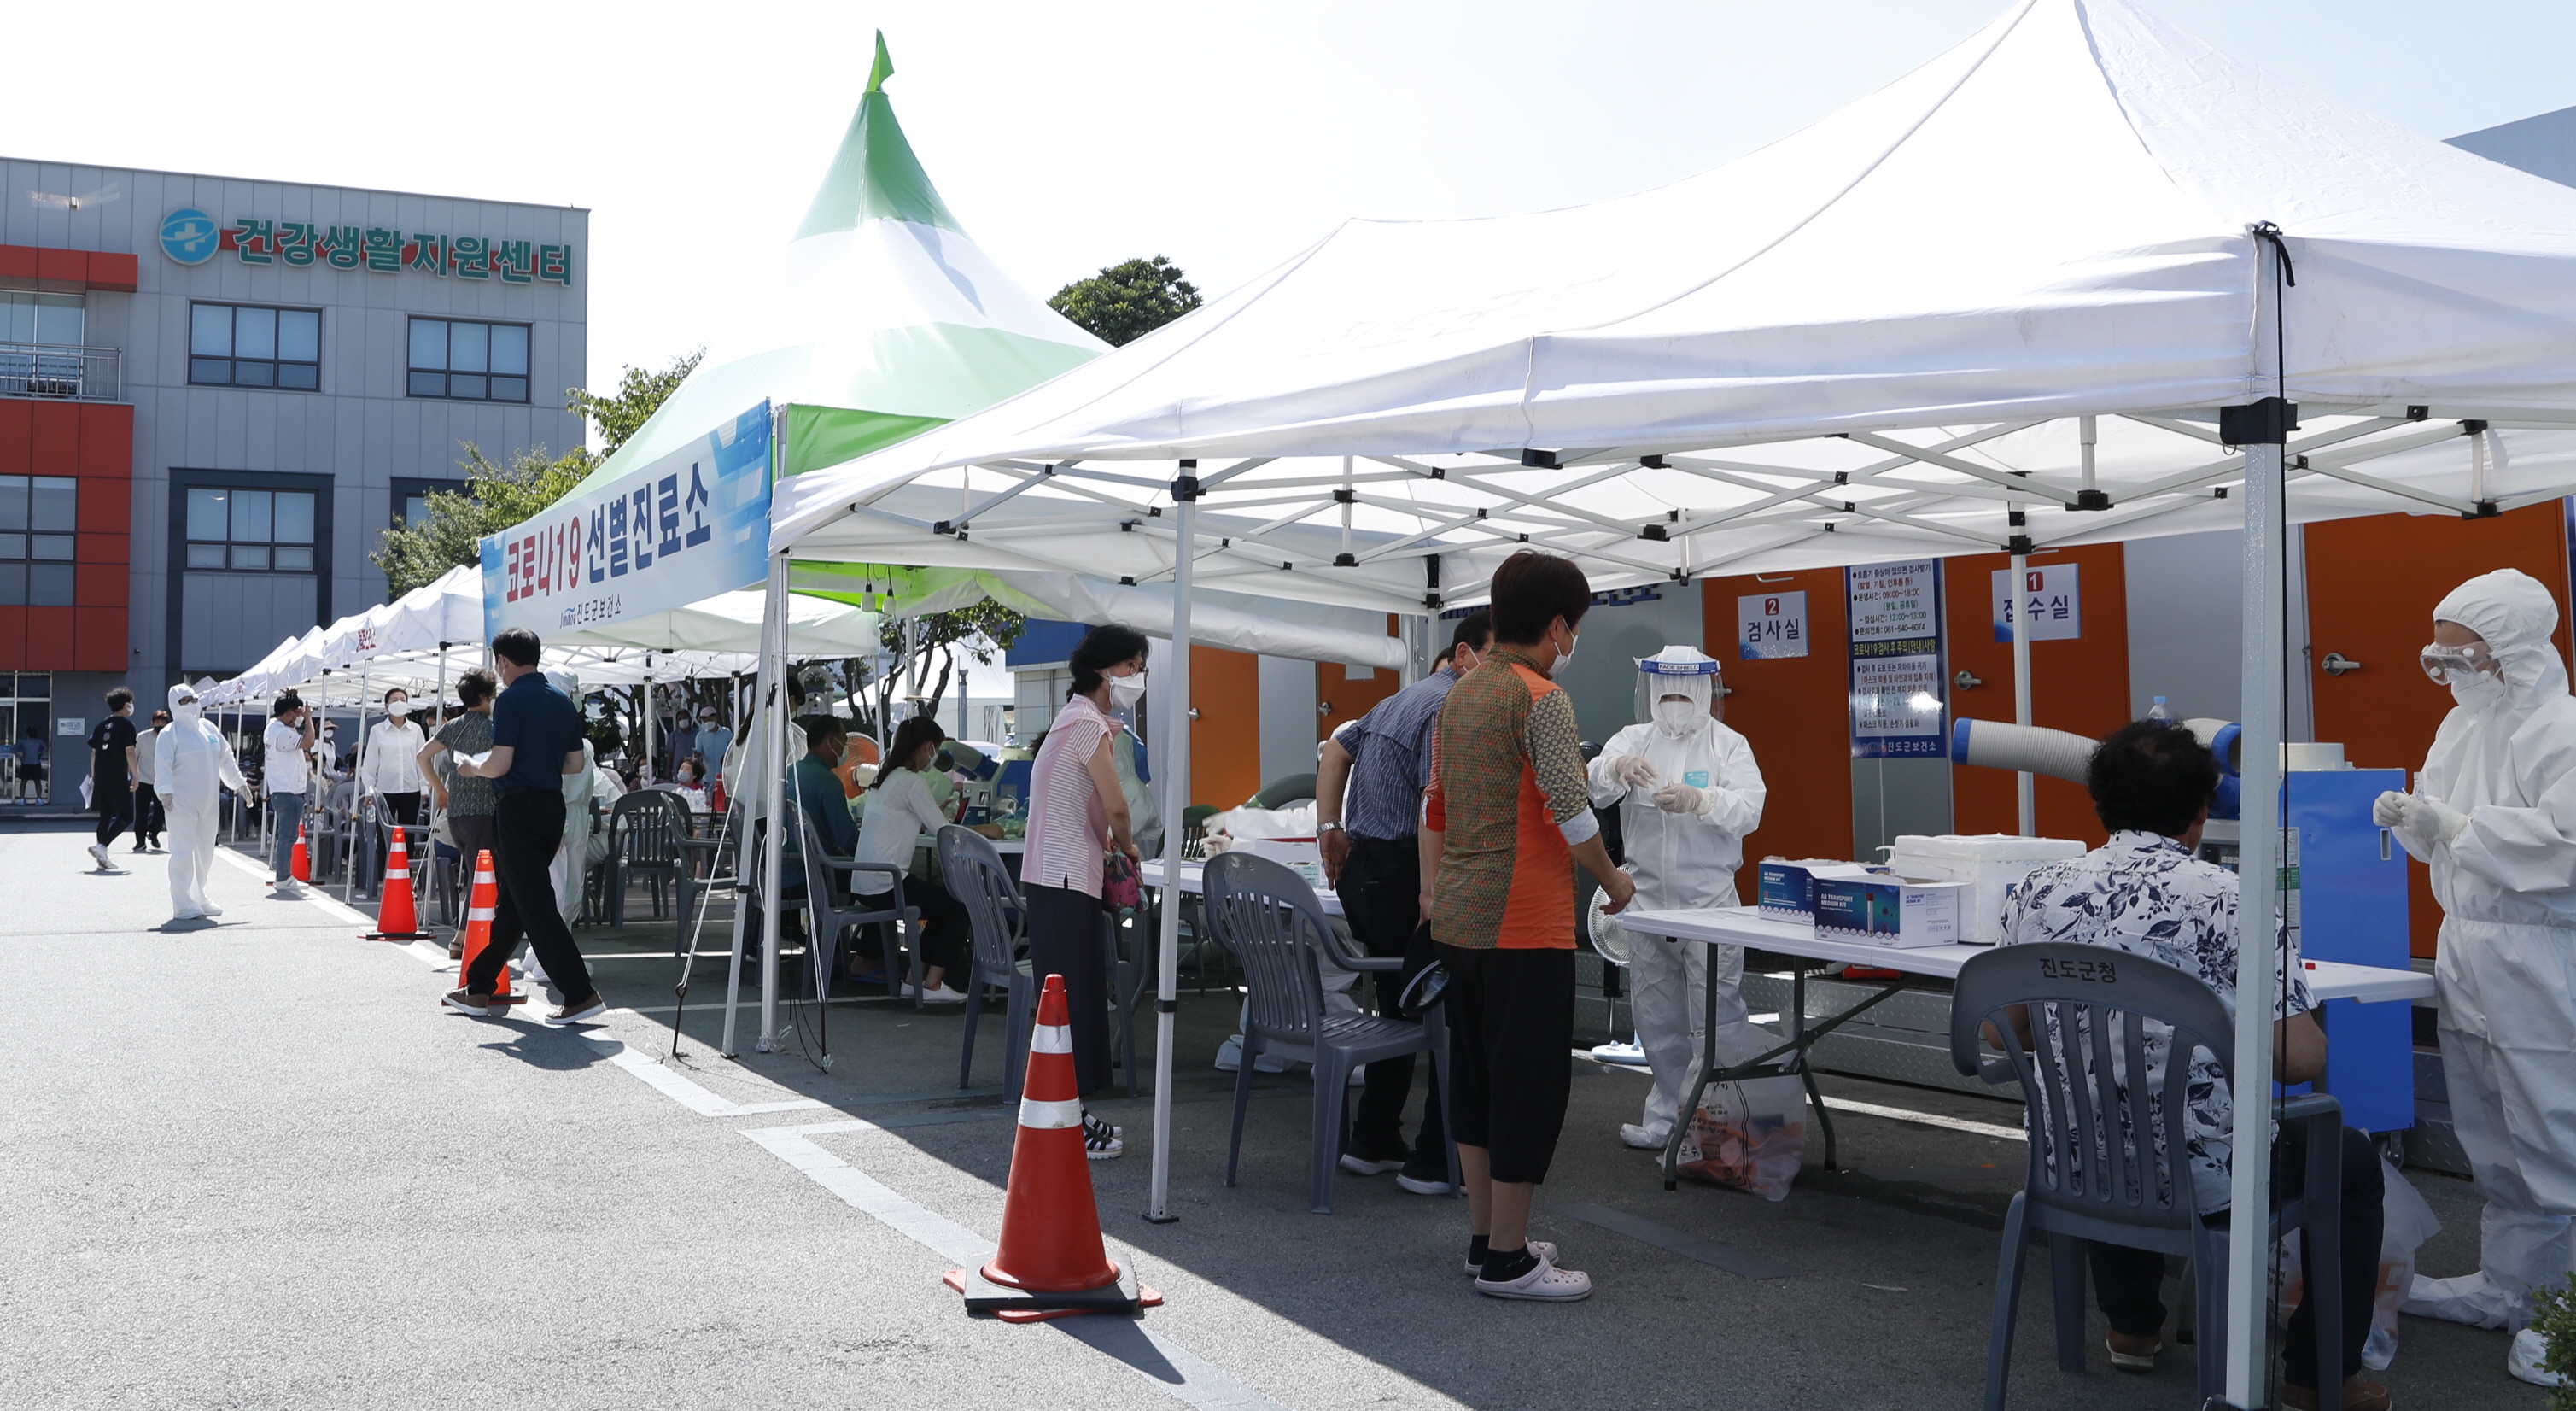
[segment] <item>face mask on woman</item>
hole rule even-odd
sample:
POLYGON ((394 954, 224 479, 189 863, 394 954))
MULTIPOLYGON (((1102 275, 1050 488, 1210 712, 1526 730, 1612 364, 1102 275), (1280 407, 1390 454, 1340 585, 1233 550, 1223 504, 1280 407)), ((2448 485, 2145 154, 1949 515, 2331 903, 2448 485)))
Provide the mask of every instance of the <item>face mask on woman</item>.
POLYGON ((398 721, 408 716, 411 708, 408 702, 399 700, 388 703, 385 708, 388 715, 398 721))
POLYGON ((1121 709, 1133 707, 1141 698, 1147 688, 1147 678, 1143 673, 1128 676, 1107 678, 1113 708, 1121 709))

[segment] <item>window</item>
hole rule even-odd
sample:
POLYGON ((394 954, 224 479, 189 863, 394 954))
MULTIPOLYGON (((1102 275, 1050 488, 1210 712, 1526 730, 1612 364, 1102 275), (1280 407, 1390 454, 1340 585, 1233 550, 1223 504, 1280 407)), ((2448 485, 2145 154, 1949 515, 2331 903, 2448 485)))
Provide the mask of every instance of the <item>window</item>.
POLYGON ((0 289, 0 342, 78 347, 84 344, 85 328, 84 295, 0 289))
POLYGON ((192 384, 318 390, 318 311, 199 303, 191 306, 191 351, 189 380, 192 384))
POLYGON ((413 318, 410 324, 408 394, 413 397, 522 402, 528 402, 529 328, 524 325, 413 318))
POLYGON ((464 493, 468 483, 461 480, 396 477, 391 482, 392 528, 417 527, 427 522, 427 499, 431 493, 464 493))
POLYGON ((74 533, 77 517, 77 481, 72 477, 0 475, 0 605, 71 606, 74 600, 74 533))
POLYGON ((316 495, 312 492, 193 487, 187 490, 186 568, 245 571, 312 572, 315 566, 316 495))

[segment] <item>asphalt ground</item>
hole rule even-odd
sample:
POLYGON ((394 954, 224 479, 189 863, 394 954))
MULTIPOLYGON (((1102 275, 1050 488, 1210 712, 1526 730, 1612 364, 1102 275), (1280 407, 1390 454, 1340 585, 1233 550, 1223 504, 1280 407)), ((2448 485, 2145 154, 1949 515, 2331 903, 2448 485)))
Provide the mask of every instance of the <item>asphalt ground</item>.
MULTIPOLYGON (((1579 1306, 1501 1303, 1476 1296, 1464 1271, 1464 1205, 1345 1174, 1331 1217, 1308 1213, 1305 1158, 1312 1086, 1302 1071, 1257 1077, 1238 1186, 1221 1184, 1234 1079, 1210 1066, 1238 997, 1182 986, 1170 1201, 1177 1223, 1146 1224, 1150 1099, 1096 1102, 1129 1131, 1129 1155, 1089 1167, 1111 1249, 1168 1298, 1145 1316, 1016 1327, 967 1317, 938 1274, 978 1256, 999 1229, 1014 1126, 1002 1096, 1000 1014, 988 1009, 970 1089, 958 1089, 959 1016, 867 997, 793 1011, 780 1053, 753 1052, 757 1007, 745 1005, 737 1059, 718 1057, 724 965, 701 961, 673 1059, 671 929, 636 898, 629 928, 578 932, 615 1012, 588 1031, 545 1030, 534 1009, 477 1021, 438 1008, 454 973, 441 948, 359 941, 357 919, 325 901, 273 899, 255 859, 219 858, 212 877, 220 924, 170 927, 162 858, 115 852, 123 874, 90 874, 81 830, 22 822, 0 830, 1 931, 23 978, 0 1001, 12 1080, 0 1109, 1 1407, 34 1407, 943 1406, 1975 1407, 1980 1398, 2000 1222, 2025 1158, 2009 1103, 1828 1076, 1844 1170, 1811 1161, 1784 1202, 1690 1184, 1665 1193, 1651 1157, 1616 1142, 1644 1092, 1640 1077, 1578 1060, 1565 1134, 1534 1223, 1599 1290, 1579 1306)), ((2152 1376, 2111 1373, 2093 1320, 2085 1375, 2054 1366, 2045 1250, 2032 1253, 2008 1403, 2016 1407, 2180 1407, 2192 1404, 2190 1349, 2172 1346, 2152 1376)), ((2389 1382, 2405 1407, 2539 1408, 2547 1395, 2505 1376, 2503 1335, 2408 1318, 2389 1382)), ((2436 1275, 2474 1266, 2477 1200, 2466 1182, 2411 1171, 2445 1226, 2420 1259, 2436 1275)))

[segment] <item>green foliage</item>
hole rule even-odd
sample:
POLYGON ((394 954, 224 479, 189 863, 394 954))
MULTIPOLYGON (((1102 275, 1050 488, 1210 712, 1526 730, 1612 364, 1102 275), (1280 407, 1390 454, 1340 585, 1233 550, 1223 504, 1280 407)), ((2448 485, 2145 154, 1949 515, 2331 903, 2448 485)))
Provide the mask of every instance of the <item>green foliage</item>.
POLYGON ((603 397, 581 388, 567 389, 565 407, 597 425, 602 443, 601 456, 615 452, 672 395, 704 358, 703 348, 677 358, 666 368, 656 371, 629 366, 623 370, 615 394, 603 397))
POLYGON ((1166 257, 1158 255, 1149 259, 1132 259, 1065 286, 1048 301, 1051 308, 1113 346, 1124 345, 1201 306, 1201 294, 1166 257))
POLYGON ((961 656, 977 665, 988 666, 1024 632, 1027 620, 1022 614, 985 598, 958 610, 909 619, 886 618, 881 627, 881 644, 897 663, 890 675, 874 676, 866 662, 853 658, 841 662, 841 680, 849 685, 853 728, 887 742, 891 740, 893 705, 898 697, 922 697, 925 713, 936 713, 954 676, 961 656))
POLYGON ((2531 1325, 2546 1341, 2547 1348, 2541 1366, 2562 1378, 2560 1385, 2550 1390, 2551 1411, 2576 1411, 2576 1279, 2568 1283, 2533 1294, 2534 1319, 2531 1325))
POLYGON ((476 444, 466 442, 460 464, 469 478, 464 492, 436 491, 427 496, 424 522, 383 531, 380 549, 370 557, 387 576, 389 595, 396 597, 433 581, 454 568, 480 563, 480 540, 523 521, 560 499, 592 471, 597 461, 579 447, 556 458, 543 446, 520 452, 507 466, 492 462, 476 444))

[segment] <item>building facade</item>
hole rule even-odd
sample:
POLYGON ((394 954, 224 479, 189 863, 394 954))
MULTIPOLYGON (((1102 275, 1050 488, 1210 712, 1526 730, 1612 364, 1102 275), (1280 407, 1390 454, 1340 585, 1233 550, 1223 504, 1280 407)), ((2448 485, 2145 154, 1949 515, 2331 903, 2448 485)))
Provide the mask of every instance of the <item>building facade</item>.
POLYGON ((383 600, 386 580, 370 559, 382 535, 432 490, 461 487, 467 445, 502 463, 525 448, 571 449, 584 435, 563 394, 586 378, 586 209, 0 158, 0 717, 13 741, 35 729, 71 760, 110 686, 128 685, 147 707, 173 681, 238 672, 286 638, 383 600))

